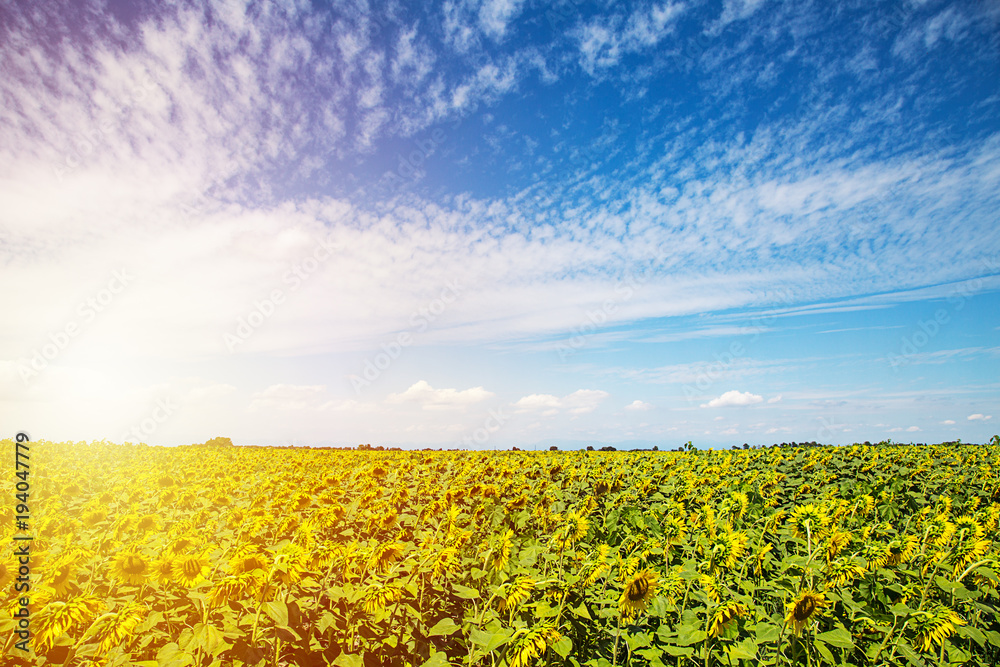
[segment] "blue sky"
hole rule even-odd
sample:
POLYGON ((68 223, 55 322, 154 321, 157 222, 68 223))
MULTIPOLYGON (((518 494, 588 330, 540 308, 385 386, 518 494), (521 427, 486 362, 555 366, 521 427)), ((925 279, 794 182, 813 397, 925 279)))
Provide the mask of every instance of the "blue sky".
POLYGON ((139 4, 123 2, 5 3, 0 8, 0 278, 0 390, 3 421, 38 438, 185 444, 224 434, 243 444, 523 447, 609 443, 715 446, 801 441, 986 442, 998 429, 1000 402, 1000 6, 992 2, 779 2, 771 0, 644 2, 247 3, 233 1, 139 4))

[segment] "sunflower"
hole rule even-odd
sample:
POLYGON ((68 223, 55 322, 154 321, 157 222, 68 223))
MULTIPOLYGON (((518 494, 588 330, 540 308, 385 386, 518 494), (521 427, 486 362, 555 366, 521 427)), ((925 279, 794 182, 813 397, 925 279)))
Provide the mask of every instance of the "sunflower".
POLYGON ((496 571, 503 570, 509 561, 514 531, 509 529, 497 540, 497 543, 491 551, 491 555, 488 565, 488 569, 496 571))
POLYGON ((906 537, 897 538, 889 542, 888 547, 889 557, 886 564, 894 566, 910 561, 919 546, 919 539, 915 536, 904 536, 906 537))
POLYGON ((685 582, 681 575, 681 566, 674 566, 674 568, 669 569, 664 577, 658 581, 657 589, 657 593, 665 598, 672 603, 678 598, 682 597, 685 587, 685 582))
POLYGON ((829 563, 839 555, 843 549, 849 545, 852 537, 849 533, 834 529, 824 542, 822 548, 825 559, 829 563))
POLYGON ((828 604, 823 594, 808 590, 802 590, 787 609, 786 623, 791 626, 795 634, 799 635, 803 629, 816 612, 827 606, 828 604))
POLYGON ((981 560, 990 549, 992 542, 988 539, 976 539, 974 535, 970 535, 961 540, 954 548, 948 559, 948 563, 952 566, 954 575, 956 576, 971 563, 981 560))
POLYGON ((842 586, 850 583, 855 579, 865 574, 866 568, 859 564, 848 558, 836 560, 829 564, 827 575, 827 580, 830 586, 835 587, 842 586))
POLYGON ((147 610, 142 604, 131 602, 122 606, 118 611, 107 613, 96 619, 85 635, 95 637, 98 641, 96 655, 102 655, 112 648, 126 643, 136 636, 135 630, 145 617, 147 610))
POLYGON ((52 571, 50 583, 56 596, 63 596, 76 590, 76 578, 80 561, 85 558, 86 554, 79 550, 72 550, 60 555, 52 564, 52 571))
POLYGON ((533 578, 529 576, 523 576, 516 581, 508 583, 506 593, 501 600, 501 611, 512 611, 528 600, 532 592, 535 588, 535 582, 533 578))
POLYGON ((112 575, 124 583, 131 585, 139 585, 145 582, 152 570, 152 565, 143 554, 135 550, 128 550, 117 555, 112 564, 112 575))
POLYGON ((755 562, 754 571, 756 576, 761 576, 763 569, 764 563, 768 556, 773 550, 773 544, 768 543, 761 547, 755 556, 755 562))
POLYGON ((699 582, 705 594, 714 601, 718 603, 720 601, 721 597, 715 577, 707 574, 699 575, 699 582))
POLYGON ((368 565, 369 569, 382 573, 390 569, 393 564, 398 561, 403 552, 403 543, 393 541, 381 544, 376 547, 369 558, 368 565))
POLYGON ((185 587, 190 588, 198 583, 207 576, 210 569, 210 564, 206 556, 196 555, 177 556, 173 559, 171 572, 172 578, 185 587))
POLYGON ((173 569, 175 558, 169 554, 164 554, 152 564, 151 572, 154 579, 159 585, 166 585, 174 582, 173 569))
POLYGON ((633 575, 625 587, 619 600, 619 610, 622 616, 628 618, 636 616, 644 611, 654 596, 657 580, 656 574, 647 568, 633 575))
POLYGON ((888 546, 880 543, 871 543, 866 545, 862 548, 861 557, 865 560, 866 566, 869 571, 874 571, 882 567, 889 561, 891 554, 888 546))
POLYGON ((136 525, 137 530, 142 532, 153 531, 157 530, 160 525, 160 517, 155 514, 146 514, 139 519, 136 525))
POLYGON ((748 537, 743 531, 732 531, 728 527, 717 535, 709 555, 711 572, 716 573, 721 570, 733 568, 745 553, 748 537))
POLYGON ((170 545, 169 550, 172 554, 179 554, 187 550, 198 542, 197 538, 193 534, 187 533, 182 533, 174 537, 170 545))
POLYGON ((795 507, 788 519, 795 536, 804 539, 810 536, 814 541, 818 540, 828 524, 829 518, 823 509, 812 504, 795 507))
POLYGON ((338 555, 340 551, 339 545, 331 541, 326 541, 317 545, 312 551, 310 555, 310 567, 315 570, 328 568, 338 555))
POLYGON ((523 628, 516 633, 507 654, 509 667, 526 667, 543 654, 547 648, 560 639, 561 635, 551 622, 545 622, 529 630, 523 628))
POLYGON ((683 518, 671 515, 664 518, 663 523, 663 534, 669 545, 677 545, 684 541, 686 533, 686 526, 683 518))
POLYGON ((90 595, 76 597, 66 602, 60 601, 51 602, 44 607, 33 620, 32 626, 36 633, 35 640, 39 649, 43 652, 52 647, 56 639, 66 633, 87 623, 95 615, 102 605, 100 598, 90 595))
POLYGON ((717 607, 712 616, 711 622, 708 634, 711 637, 720 637, 732 623, 736 619, 742 618, 746 615, 747 611, 746 607, 740 603, 735 601, 730 601, 718 607, 717 607))
POLYGON ((728 516, 733 520, 738 520, 743 518, 747 511, 749 504, 749 499, 746 493, 737 490, 730 495, 727 511, 728 516))
POLYGON ((432 576, 435 580, 440 577, 445 573, 453 569, 458 563, 458 550, 454 547, 446 547, 439 552, 435 558, 432 571, 432 576))
POLYGON ((932 650, 934 644, 941 645, 945 639, 955 632, 956 626, 965 625, 965 621, 953 610, 938 603, 933 609, 925 611, 916 611, 912 613, 913 626, 916 631, 915 646, 921 650, 926 651, 932 650))
POLYGON ((263 583, 263 576, 258 571, 251 571, 238 574, 226 576, 214 585, 207 598, 208 606, 213 607, 220 607, 231 601, 256 597, 263 583))
POLYGON ((373 584, 364 594, 362 606, 365 611, 370 614, 374 614, 380 610, 384 610, 391 604, 399 600, 401 596, 400 589, 389 587, 383 584, 373 584))

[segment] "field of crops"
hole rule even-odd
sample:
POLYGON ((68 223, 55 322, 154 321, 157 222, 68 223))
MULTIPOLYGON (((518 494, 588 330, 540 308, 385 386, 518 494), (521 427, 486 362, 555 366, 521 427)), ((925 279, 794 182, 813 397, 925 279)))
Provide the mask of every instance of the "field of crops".
MULTIPOLYGON (((997 664, 1000 660, 997 524, 1000 517, 1000 445, 868 446, 672 452, 394 452, 216 447, 165 448, 94 443, 31 443, 31 654, 16 649, 16 559, 7 545, 0 566, 0 639, 4 665, 395 665, 520 667, 530 665, 880 665, 997 664)), ((2 471, 4 545, 14 544, 16 480, 12 464, 2 471)), ((14 461, 14 442, 3 441, 3 461, 14 461)))

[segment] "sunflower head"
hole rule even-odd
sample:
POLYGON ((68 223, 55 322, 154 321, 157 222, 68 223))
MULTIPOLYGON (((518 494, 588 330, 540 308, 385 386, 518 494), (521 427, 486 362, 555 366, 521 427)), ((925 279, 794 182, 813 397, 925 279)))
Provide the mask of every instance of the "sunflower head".
POLYGON ((190 589, 204 579, 208 575, 210 568, 210 564, 207 557, 202 555, 192 554, 193 555, 179 556, 172 559, 171 568, 171 579, 190 589))
POLYGON ((886 564, 893 566, 908 562, 912 559, 920 543, 919 539, 915 536, 910 535, 891 540, 888 545, 889 557, 886 564))
POLYGON ((510 667, 526 667, 536 661, 545 651, 551 645, 561 639, 561 635, 551 622, 547 622, 530 629, 519 630, 514 637, 508 652, 510 667))
POLYGON ((670 545, 676 545, 684 542, 686 531, 686 525, 682 517, 671 515, 664 518, 663 523, 663 533, 666 540, 670 545))
POLYGON ((730 601, 717 607, 712 617, 708 633, 710 637, 720 637, 734 621, 745 616, 747 612, 746 607, 737 601, 730 601))
POLYGON ((115 578, 124 583, 131 585, 139 585, 145 582, 147 578, 153 571, 152 564, 142 553, 136 550, 127 550, 117 555, 112 564, 112 573, 115 578))
POLYGON ((789 606, 787 611, 786 622, 791 627, 796 635, 801 634, 802 630, 815 615, 828 604, 823 594, 808 590, 802 590, 789 606))
POLYGON ((935 644, 941 645, 945 639, 954 633, 956 626, 965 625, 965 621, 953 610, 945 606, 939 604, 929 610, 913 612, 912 620, 913 627, 916 632, 915 645, 919 650, 930 651, 935 644))
POLYGON ((530 598, 531 594, 535 588, 535 582, 533 578, 529 576, 523 576, 517 580, 506 585, 507 587, 506 594, 501 598, 500 603, 501 611, 513 611, 530 598))
POLYGON ((208 605, 213 608, 222 606, 231 601, 238 601, 245 598, 252 598, 258 595, 264 583, 263 573, 257 570, 226 576, 214 585, 207 598, 208 605))
POLYGON ((130 642, 136 635, 136 628, 144 620, 147 610, 143 605, 135 602, 129 602, 114 612, 107 613, 96 619, 87 632, 87 636, 94 636, 98 642, 96 654, 101 656, 112 648, 130 642))
POLYGON ((804 539, 808 537, 815 541, 819 539, 825 530, 829 522, 829 518, 823 509, 813 504, 807 504, 796 507, 792 512, 788 520, 795 536, 804 539))
POLYGON ((834 560, 829 564, 827 574, 827 580, 830 586, 837 587, 851 583, 855 579, 865 574, 866 568, 853 560, 849 558, 834 560))
POLYGON ((67 601, 61 601, 51 602, 42 609, 34 620, 33 628, 37 628, 35 640, 39 649, 45 651, 53 645, 56 639, 65 633, 77 628, 85 626, 100 609, 103 603, 96 596, 88 595, 82 595, 67 601))
POLYGON ((390 569, 395 562, 399 560, 403 552, 403 544, 395 541, 390 541, 377 546, 372 553, 369 559, 369 568, 377 572, 385 572, 390 569))
POLYGON ((648 569, 644 569, 631 577, 625 586, 619 601, 619 610, 622 616, 626 618, 635 617, 644 612, 654 596, 657 584, 657 578, 654 572, 648 569))

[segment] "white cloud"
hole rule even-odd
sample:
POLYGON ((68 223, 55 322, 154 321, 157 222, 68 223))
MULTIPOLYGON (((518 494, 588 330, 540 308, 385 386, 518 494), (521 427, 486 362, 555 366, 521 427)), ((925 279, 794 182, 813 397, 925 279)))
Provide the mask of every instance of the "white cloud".
POLYGON ((993 415, 988 415, 984 416, 983 414, 979 413, 968 415, 967 420, 972 421, 985 421, 991 419, 993 415))
POLYGON ((940 424, 947 425, 954 425, 956 422, 953 420, 943 420, 945 421, 941 421, 940 424))
POLYGON ((517 16, 523 4, 523 0, 487 0, 480 6, 478 14, 479 22, 484 31, 494 39, 502 38, 505 34, 511 20, 517 16))
POLYGON ((419 380, 403 392, 389 394, 386 398, 386 403, 390 404, 413 403, 418 404, 425 410, 434 410, 460 408, 488 399, 496 395, 480 386, 464 390, 458 390, 453 388, 435 389, 425 380, 419 380))
POLYGON ((915 426, 911 426, 906 429, 907 432, 918 432, 922 430, 919 427, 915 426))
POLYGON ((725 27, 734 22, 744 20, 748 18, 753 14, 764 4, 764 0, 725 0, 723 6, 723 11, 716 23, 709 28, 707 32, 713 35, 718 35, 725 27))
POLYGON ((723 393, 720 397, 711 400, 707 403, 700 406, 703 407, 712 408, 721 407, 729 407, 753 405, 763 401, 763 397, 749 392, 741 392, 734 390, 723 393))
POLYGON ((649 8, 639 8, 626 17, 622 14, 604 15, 576 28, 574 36, 578 44, 583 69, 592 75, 616 65, 624 54, 635 53, 655 46, 674 31, 675 23, 685 9, 684 3, 668 3, 657 4, 649 8))
POLYGON ((583 415, 594 411, 611 394, 601 390, 591 390, 581 389, 561 398, 548 394, 534 394, 522 397, 514 403, 515 412, 522 412, 541 411, 542 416, 551 416, 557 414, 560 410, 564 410, 573 415, 583 415))
POLYGON ((767 400, 767 404, 772 404, 780 402, 782 400, 782 396, 778 395, 767 400))
POLYGON ((631 403, 624 407, 624 410, 633 411, 645 411, 649 410, 653 407, 651 404, 638 399, 636 399, 631 403))
POLYGON ((579 415, 593 412, 611 394, 601 390, 589 390, 581 389, 570 394, 562 399, 562 404, 569 410, 570 414, 579 415))

